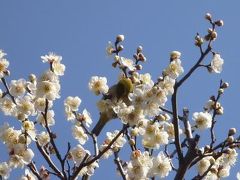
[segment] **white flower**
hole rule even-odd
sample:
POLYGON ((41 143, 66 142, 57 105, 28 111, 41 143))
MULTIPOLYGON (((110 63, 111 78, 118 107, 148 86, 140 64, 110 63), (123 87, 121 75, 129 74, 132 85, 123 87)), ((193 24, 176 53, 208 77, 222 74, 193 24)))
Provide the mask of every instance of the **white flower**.
POLYGON ((113 54, 114 48, 111 42, 112 41, 109 41, 107 46, 106 49, 107 55, 109 56, 113 54))
POLYGON ((168 144, 168 138, 169 136, 167 132, 162 129, 159 128, 159 123, 156 122, 152 124, 153 123, 149 121, 146 126, 145 131, 145 133, 143 135, 142 143, 144 146, 144 147, 152 149, 155 148, 159 148, 159 146, 164 144, 168 144))
POLYGON ((38 79, 38 82, 44 81, 48 81, 54 83, 59 83, 59 76, 58 76, 53 72, 49 70, 45 71, 38 79))
POLYGON ((134 71, 136 69, 134 65, 134 63, 131 59, 123 58, 125 57, 121 57, 120 56, 119 61, 122 67, 127 68, 131 71, 134 71))
POLYGON ((238 172, 236 176, 237 178, 237 180, 240 180, 240 172, 238 172))
POLYGON ((134 106, 129 106, 127 107, 127 106, 121 109, 114 109, 115 113, 117 113, 118 117, 121 119, 124 124, 128 124, 127 123, 131 126, 137 125, 139 122, 145 118, 143 112, 143 110, 139 108, 134 108, 134 106))
POLYGON ((174 93, 174 90, 175 80, 168 76, 165 76, 163 81, 160 82, 159 85, 161 88, 161 89, 165 91, 166 95, 170 95, 174 93))
POLYGON ((77 145, 77 146, 73 148, 70 152, 73 159, 74 163, 76 163, 77 166, 81 163, 83 159, 86 155, 86 154, 90 155, 90 152, 84 149, 81 145, 77 145))
POLYGON ((145 84, 149 86, 149 87, 153 87, 154 83, 151 78, 151 75, 148 73, 144 73, 146 74, 141 74, 139 75, 139 79, 140 79, 142 84, 145 84))
POLYGON ((181 53, 178 51, 172 51, 170 54, 171 61, 172 60, 179 59, 181 57, 181 53))
POLYGON ((38 142, 40 146, 44 146, 48 143, 50 142, 50 138, 48 134, 49 133, 47 133, 43 131, 44 132, 42 132, 36 136, 38 142))
POLYGON ((22 122, 22 126, 25 132, 26 131, 28 134, 32 139, 33 140, 35 140, 36 135, 34 122, 27 120, 22 122))
POLYGON ((11 171, 11 169, 7 163, 6 162, 2 162, 1 164, 0 162, 0 176, 4 179, 8 179, 11 171))
POLYGON ((63 76, 64 74, 65 69, 65 65, 60 63, 59 61, 54 61, 52 64, 52 68, 54 73, 59 76, 63 76))
POLYGON ((230 168, 232 167, 228 166, 223 166, 225 167, 219 168, 218 175, 218 177, 222 178, 227 177, 230 175, 230 168))
POLYGON ((5 75, 5 73, 9 65, 9 62, 5 59, 0 58, 0 78, 4 77, 5 75))
POLYGON ((231 166, 234 165, 237 159, 238 155, 237 151, 234 149, 229 148, 228 151, 228 153, 224 154, 223 155, 225 163, 231 166))
POLYGON ((151 117, 153 117, 157 115, 161 112, 161 109, 159 108, 159 104, 157 104, 157 103, 153 101, 150 101, 146 103, 144 107, 144 115, 151 117))
POLYGON ((164 178, 164 177, 168 176, 169 173, 172 169, 171 163, 171 159, 165 156, 163 152, 161 151, 158 155, 157 157, 153 158, 153 166, 151 170, 151 174, 159 176, 160 178, 164 178))
POLYGON ((23 144, 16 144, 13 148, 12 152, 14 152, 14 153, 10 155, 10 158, 9 163, 10 167, 16 168, 18 167, 23 168, 25 164, 26 165, 29 164, 34 156, 34 154, 32 150, 28 148, 23 144))
POLYGON ((208 100, 208 101, 204 107, 208 112, 212 110, 214 108, 215 102, 212 100, 208 100))
POLYGON ((25 175, 22 175, 20 179, 21 180, 37 180, 36 176, 31 172, 27 169, 25 169, 25 175))
POLYGON ((197 126, 197 128, 202 129, 210 128, 211 127, 212 119, 212 115, 210 113, 206 112, 195 112, 193 115, 193 119, 195 122, 197 126))
POLYGON ((58 83, 56 83, 48 81, 41 81, 37 83, 37 89, 36 93, 37 97, 49 99, 47 100, 56 100, 54 99, 60 98, 59 92, 60 90, 60 84, 58 83))
POLYGON ((210 162, 210 158, 208 157, 206 157, 204 158, 197 163, 197 167, 199 175, 203 175, 207 170, 211 164, 210 162))
POLYGON ((26 80, 24 79, 20 79, 18 80, 12 80, 9 89, 10 87, 10 91, 11 95, 16 96, 14 97, 23 96, 26 91, 26 80))
POLYGON ((14 128, 9 126, 9 124, 8 123, 4 123, 4 124, 0 129, 0 138, 3 142, 7 144, 9 148, 13 147, 17 142, 18 144, 19 137, 22 132, 19 130, 14 130, 14 128))
POLYGON ((76 97, 69 96, 65 99, 64 104, 65 106, 69 106, 70 110, 73 111, 78 111, 78 109, 81 103, 81 99, 80 98, 76 96, 76 97))
MULTIPOLYGON (((53 110, 49 110, 47 113, 47 122, 48 126, 53 126, 55 123, 54 116, 55 114, 53 110)), ((45 119, 44 117, 40 112, 38 116, 37 115, 37 120, 42 126, 46 126, 45 119)))
POLYGON ((88 85, 90 90, 96 94, 97 95, 99 95, 101 93, 106 94, 108 92, 109 88, 107 84, 107 78, 105 77, 94 76, 92 77, 91 78, 91 79, 88 85))
POLYGON ((85 122, 86 126, 89 127, 90 127, 90 126, 92 123, 92 121, 90 113, 85 109, 84 109, 82 114, 83 116, 83 122, 85 122))
POLYGON ((74 120, 75 118, 75 114, 72 112, 70 107, 69 106, 65 106, 65 113, 67 120, 74 120))
MULTIPOLYGON (((37 111, 44 112, 46 107, 46 99, 44 98, 37 98, 34 103, 35 108, 37 111)), ((48 101, 48 109, 50 109, 53 105, 52 101, 48 101)))
POLYGON ((184 71, 182 66, 181 65, 181 61, 180 59, 176 59, 172 61, 171 61, 168 67, 165 69, 164 74, 167 76, 172 77, 170 78, 175 79, 181 75, 184 71))
POLYGON ((80 144, 85 144, 85 143, 88 139, 88 137, 83 128, 79 126, 75 125, 72 127, 72 134, 74 138, 78 140, 80 144))
POLYGON ((145 100, 145 92, 140 88, 134 88, 134 89, 132 93, 129 93, 128 97, 130 101, 132 101, 135 106, 137 106, 141 107, 145 100))
POLYGON ((49 52, 48 55, 42 56, 41 55, 42 62, 46 63, 44 62, 51 62, 49 63, 56 62, 60 62, 62 60, 62 56, 60 56, 52 52, 49 52))
POLYGON ((8 54, 4 53, 4 52, 1 48, 0 51, 0 59, 1 59, 5 56, 8 54))
POLYGON ((33 115, 35 112, 34 103, 33 105, 32 100, 30 96, 24 96, 24 98, 18 99, 17 102, 17 111, 18 113, 26 115, 26 116, 33 115))
POLYGON ((129 178, 129 179, 138 180, 147 179, 147 175, 149 171, 153 164, 152 162, 152 158, 150 157, 148 152, 140 153, 142 152, 138 150, 134 150, 136 151, 133 151, 131 157, 131 161, 128 163, 127 168, 127 174, 129 178))
POLYGON ((88 166, 83 167, 79 173, 78 176, 89 175, 87 176, 92 176, 94 173, 95 169, 99 167, 98 162, 97 163, 96 161, 92 163, 88 166))
MULTIPOLYGON (((113 152, 113 151, 117 151, 121 148, 123 147, 126 142, 126 140, 123 136, 119 136, 115 142, 113 144, 109 150, 104 153, 103 158, 107 158, 114 153, 113 152)), ((107 137, 104 142, 100 147, 100 150, 104 150, 109 144, 117 135, 119 132, 120 131, 116 130, 112 133, 113 132, 108 132, 106 133, 107 137)))
POLYGON ((4 114, 5 115, 14 115, 16 108, 16 104, 14 104, 12 100, 8 97, 4 96, 6 97, 0 99, 0 107, 4 114))
POLYGON ((224 61, 220 56, 220 54, 215 54, 214 53, 213 58, 211 62, 211 68, 212 72, 219 73, 221 73, 222 69, 222 64, 223 66, 224 61))

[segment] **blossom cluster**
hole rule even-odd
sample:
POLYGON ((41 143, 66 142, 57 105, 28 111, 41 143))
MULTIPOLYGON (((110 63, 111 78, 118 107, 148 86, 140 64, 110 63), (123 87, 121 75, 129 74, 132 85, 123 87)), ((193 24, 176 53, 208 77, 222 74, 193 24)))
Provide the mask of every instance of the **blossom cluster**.
POLYGON ((75 179, 81 177, 85 179, 94 174, 99 165, 99 161, 113 156, 119 174, 126 180, 143 180, 154 179, 156 176, 160 178, 167 178, 172 171, 177 171, 176 179, 183 179, 186 170, 196 165, 197 175, 194 179, 215 180, 229 176, 231 167, 235 165, 238 154, 236 149, 239 148, 240 138, 235 138, 236 128, 230 129, 225 140, 217 145, 214 130, 217 116, 223 115, 224 109, 219 100, 230 84, 221 80, 217 96, 211 96, 202 111, 192 113, 193 124, 189 119, 189 113, 185 107, 182 116, 177 109, 177 90, 192 74, 196 69, 202 67, 207 69, 209 73, 221 73, 224 61, 219 54, 212 50, 211 43, 217 39, 216 26, 223 26, 223 20, 213 21, 211 15, 207 13, 206 18, 212 26, 205 37, 201 38, 199 34, 195 37, 195 45, 200 48, 201 56, 199 60, 185 75, 180 51, 171 51, 169 58, 169 63, 155 82, 150 73, 142 73, 142 63, 148 61, 143 52, 143 47, 139 46, 134 54, 132 59, 122 56, 124 35, 118 35, 114 43, 109 42, 106 48, 107 55, 113 58, 112 66, 121 72, 116 84, 108 85, 107 77, 93 75, 90 79, 88 85, 89 90, 94 94, 101 97, 96 104, 99 111, 99 120, 91 131, 93 120, 90 112, 86 109, 80 110, 82 99, 77 96, 67 96, 63 103, 66 120, 72 125, 72 136, 77 142, 73 148, 69 142, 67 152, 62 155, 56 144, 57 136, 51 129, 55 124, 54 101, 60 98, 61 83, 59 78, 65 74, 65 66, 62 62, 62 57, 53 52, 41 57, 43 63, 49 64, 49 69, 45 71, 38 77, 34 74, 30 74, 28 79, 19 79, 13 80, 8 84, 6 77, 10 76, 9 63, 4 52, 0 49, 0 79, 5 89, 0 91, 0 109, 5 115, 15 119, 21 126, 20 130, 5 122, 0 128, 0 139, 7 149, 9 157, 7 161, 0 163, 0 178, 8 180, 11 171, 16 168, 25 168, 24 173, 20 179, 49 179, 53 176, 63 179, 75 179), (118 119, 122 125, 122 129, 106 132, 106 137, 102 143, 98 143, 98 136, 104 131, 104 127, 108 122, 110 125, 112 119, 118 119), (39 151, 50 167, 37 168, 36 164, 33 159, 35 154, 32 149, 34 143, 39 151), (197 147, 200 137, 198 133, 204 130, 210 130, 210 143, 201 148, 197 147), (130 148, 130 160, 123 160, 120 157, 122 149, 128 144, 130 148), (207 53, 212 53, 211 63, 205 65, 203 61, 207 53), (86 148, 90 140, 92 140, 94 152, 86 148), (207 41, 207 48, 203 51, 203 45, 207 41), (176 169, 175 160, 176 156, 179 162, 176 169), (172 106, 171 111, 167 107, 169 102, 172 106), (60 162, 55 164, 52 159, 56 159, 60 162), (169 148, 173 144, 175 148, 169 148))

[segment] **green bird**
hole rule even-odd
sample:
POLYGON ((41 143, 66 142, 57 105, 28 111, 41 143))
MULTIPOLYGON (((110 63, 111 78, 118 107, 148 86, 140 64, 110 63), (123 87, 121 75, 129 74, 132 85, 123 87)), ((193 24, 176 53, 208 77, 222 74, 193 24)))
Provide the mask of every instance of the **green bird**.
MULTIPOLYGON (((128 78, 122 78, 119 82, 111 87, 110 87, 108 92, 103 98, 104 100, 109 99, 113 101, 116 100, 123 100, 123 102, 128 103, 129 103, 129 101, 128 97, 129 93, 133 91, 133 85, 132 81, 128 78)), ((106 123, 113 119, 115 119, 117 118, 117 114, 112 110, 114 109, 109 110, 109 109, 104 112, 102 112, 100 113, 100 117, 98 122, 93 129, 92 132, 94 134, 97 136, 99 135, 106 123)))

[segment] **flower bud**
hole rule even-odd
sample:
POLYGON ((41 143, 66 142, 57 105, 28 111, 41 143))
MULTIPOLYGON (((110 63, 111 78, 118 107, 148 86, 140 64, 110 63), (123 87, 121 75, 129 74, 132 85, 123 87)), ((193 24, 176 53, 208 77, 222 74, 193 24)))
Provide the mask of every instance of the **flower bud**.
POLYGON ((124 35, 118 35, 116 38, 116 42, 120 42, 124 41, 124 35))
POLYGON ((130 131, 130 135, 134 137, 135 136, 137 136, 139 132, 138 129, 139 128, 135 128, 130 131))
POLYGON ((231 136, 236 134, 236 128, 230 128, 228 134, 228 136, 231 136))
POLYGON ((181 55, 182 54, 178 51, 172 51, 170 54, 170 59, 172 60, 179 59, 181 55))
POLYGON ((143 49, 143 47, 142 46, 138 46, 137 51, 137 53, 141 53, 143 49))
POLYGON ((229 83, 228 82, 224 82, 221 87, 222 88, 226 89, 227 88, 229 87, 229 83))
POLYGON ((130 145, 133 146, 135 145, 135 140, 134 139, 130 139, 129 142, 130 145))
POLYGON ((116 68, 116 67, 118 63, 119 62, 114 62, 113 64, 112 62, 112 67, 116 68))
POLYGON ((124 49, 123 45, 119 45, 117 48, 118 53, 119 52, 123 50, 124 49))
POLYGON ((37 79, 35 74, 30 74, 28 78, 31 83, 32 81, 32 83, 36 81, 36 79, 37 79))
POLYGON ((138 64, 136 67, 137 70, 142 70, 143 66, 142 68, 142 65, 138 64))
POLYGON ((211 173, 216 174, 218 173, 218 169, 215 167, 213 167, 210 169, 211 173))
POLYGON ((139 58, 140 61, 145 62, 146 61, 146 57, 141 53, 138 54, 139 58))
POLYGON ((224 24, 223 20, 219 20, 213 23, 217 24, 216 25, 220 27, 224 25, 224 24))
POLYGON ((22 144, 26 144, 27 140, 26 142, 26 138, 25 134, 21 134, 19 137, 18 142, 22 144))
POLYGON ((133 56, 134 59, 137 60, 139 59, 138 55, 135 53, 133 56))
POLYGON ((234 141, 234 137, 232 136, 228 136, 227 141, 228 143, 232 143, 234 141))
POLYGON ((208 28, 208 32, 210 35, 213 31, 213 29, 212 28, 208 28))
POLYGON ((204 152, 207 152, 211 149, 209 145, 206 145, 204 148, 204 152))
POLYGON ((5 70, 4 73, 6 76, 10 76, 10 71, 9 70, 5 70))
POLYGON ((206 13, 205 18, 206 19, 210 21, 212 20, 212 17, 210 13, 206 13))
POLYGON ((221 87, 218 91, 219 94, 223 94, 224 93, 224 89, 222 88, 221 87))
POLYGON ((215 160, 212 156, 209 160, 210 163, 213 164, 215 163, 215 160))
POLYGON ((163 114, 159 114, 161 115, 156 116, 157 120, 161 121, 165 121, 166 119, 164 115, 163 114))
POLYGON ((211 37, 211 35, 209 34, 205 36, 204 35, 204 39, 207 41, 209 41, 211 37))
POLYGON ((195 42, 196 47, 197 46, 201 46, 202 45, 204 41, 203 38, 199 38, 201 39, 196 39, 195 42))
POLYGON ((217 38, 217 32, 215 31, 214 30, 211 34, 211 39, 213 40, 217 38))
POLYGON ((222 115, 224 112, 224 110, 222 106, 220 108, 216 109, 216 114, 218 115, 222 115))

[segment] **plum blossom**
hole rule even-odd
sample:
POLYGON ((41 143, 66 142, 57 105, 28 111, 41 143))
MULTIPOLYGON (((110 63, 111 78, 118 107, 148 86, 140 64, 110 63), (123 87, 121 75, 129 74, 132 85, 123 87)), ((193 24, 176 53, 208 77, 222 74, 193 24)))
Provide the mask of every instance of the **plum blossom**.
POLYGON ((93 78, 92 76, 88 85, 90 90, 90 91, 94 92, 97 96, 98 95, 102 93, 102 94, 106 94, 107 93, 109 88, 107 84, 107 78, 105 77, 93 76, 93 78))
POLYGON ((214 53, 213 58, 211 62, 211 71, 217 73, 221 73, 222 69, 222 68, 224 61, 221 57, 220 54, 215 54, 214 53))

